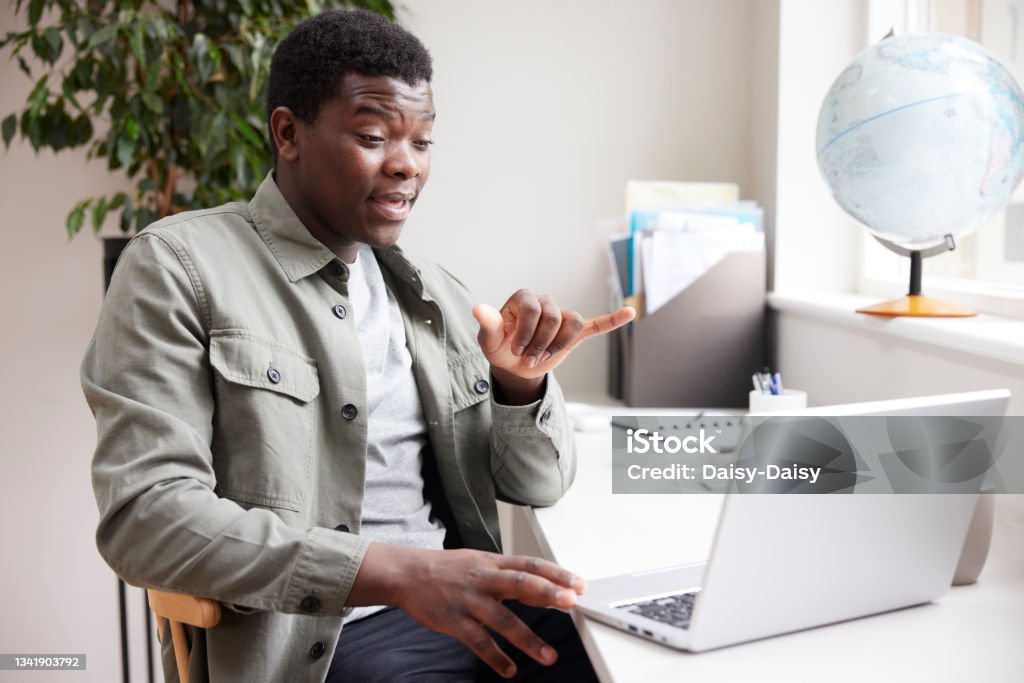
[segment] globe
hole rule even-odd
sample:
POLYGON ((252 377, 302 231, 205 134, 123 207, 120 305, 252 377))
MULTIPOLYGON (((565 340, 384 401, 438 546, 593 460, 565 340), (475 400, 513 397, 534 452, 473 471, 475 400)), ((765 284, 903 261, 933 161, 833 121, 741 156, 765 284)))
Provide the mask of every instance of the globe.
POLYGON ((953 35, 935 33, 889 37, 860 53, 836 79, 825 97, 818 116, 816 145, 819 168, 837 204, 875 235, 908 250, 924 250, 943 243, 945 235, 959 236, 977 228, 1005 205, 1024 173, 1024 95, 1011 74, 992 53, 971 40, 953 35))

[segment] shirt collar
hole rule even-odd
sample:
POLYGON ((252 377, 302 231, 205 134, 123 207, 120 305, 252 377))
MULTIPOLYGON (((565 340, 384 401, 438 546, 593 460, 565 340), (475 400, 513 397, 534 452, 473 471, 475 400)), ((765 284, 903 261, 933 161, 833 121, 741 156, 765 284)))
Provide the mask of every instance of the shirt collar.
MULTIPOLYGON (((317 272, 333 261, 342 262, 308 230, 292 209, 276 184, 271 170, 260 185, 249 204, 249 212, 259 234, 275 257, 291 282, 295 282, 317 272)), ((379 262, 398 277, 409 283, 420 296, 424 294, 420 271, 408 259, 398 246, 383 249, 373 248, 379 262)))

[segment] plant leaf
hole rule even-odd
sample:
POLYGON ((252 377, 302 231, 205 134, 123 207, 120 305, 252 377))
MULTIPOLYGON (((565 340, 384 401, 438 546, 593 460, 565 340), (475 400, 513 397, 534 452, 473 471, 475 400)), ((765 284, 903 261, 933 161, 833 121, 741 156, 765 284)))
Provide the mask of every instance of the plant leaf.
POLYGON ((120 219, 120 228, 122 232, 127 233, 131 231, 131 223, 134 211, 131 198, 125 195, 124 206, 120 219))
POLYGON ((5 148, 9 148, 9 145, 16 131, 17 125, 17 118, 16 114, 11 114, 3 120, 2 127, 2 132, 5 148))
POLYGON ((100 29, 90 37, 85 49, 88 51, 93 49, 111 40, 116 34, 118 30, 118 26, 115 24, 110 24, 100 29))
POLYGON ((129 116, 125 121, 125 130, 128 134, 131 141, 133 142, 139 139, 141 131, 140 124, 136 118, 129 116))
POLYGON ((264 139, 247 121, 237 114, 232 113, 232 118, 238 130, 247 141, 252 145, 258 147, 263 147, 265 143, 264 139))
POLYGON ((68 215, 66 225, 69 239, 74 237, 81 229, 85 217, 84 203, 78 203, 75 207, 68 215))
POLYGON ((144 69, 146 68, 146 58, 143 41, 145 28, 142 22, 135 25, 135 30, 129 34, 129 44, 134 55, 140 66, 144 69))
POLYGON ((45 32, 45 36, 49 50, 48 61, 52 64, 58 60, 62 52, 63 46, 63 41, 57 29, 53 27, 48 27, 45 32))
POLYGON ((44 0, 31 0, 29 4, 28 15, 28 19, 31 26, 36 26, 40 20, 44 5, 44 0))
POLYGON ((93 208, 92 213, 92 226, 95 233, 99 233, 108 212, 108 203, 106 197, 101 197, 93 208))
POLYGON ((157 219, 156 214, 151 209, 143 207, 136 211, 135 217, 136 219, 136 230, 140 231, 142 230, 157 219))
POLYGON ((116 158, 120 166, 126 169, 130 168, 134 157, 135 147, 132 141, 129 138, 119 137, 116 146, 116 158))
POLYGON ((160 115, 164 113, 164 103, 156 94, 150 91, 143 91, 140 96, 146 107, 155 114, 160 115))
POLYGON ((30 105, 29 114, 31 118, 36 118, 46 104, 49 94, 47 86, 48 74, 46 74, 37 82, 29 96, 28 101, 30 105))

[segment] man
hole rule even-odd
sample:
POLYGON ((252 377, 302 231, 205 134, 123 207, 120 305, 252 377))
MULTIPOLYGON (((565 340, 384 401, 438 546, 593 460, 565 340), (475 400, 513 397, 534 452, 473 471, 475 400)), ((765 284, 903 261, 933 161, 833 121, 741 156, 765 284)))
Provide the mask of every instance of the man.
MULTIPOLYGON (((99 427, 92 477, 101 515, 96 541, 103 557, 126 582, 217 599, 228 607, 216 629, 192 633, 192 681, 472 680, 489 667, 502 676, 559 660, 593 676, 564 614, 545 608, 570 608, 584 582, 556 565, 533 558, 500 555, 495 498, 536 505, 552 505, 572 482, 576 458, 560 392, 551 372, 579 342, 629 322, 631 308, 588 321, 522 289, 500 311, 478 304, 445 269, 402 253, 394 244, 429 175, 433 110, 430 56, 414 36, 370 12, 328 12, 303 23, 276 50, 270 76, 268 114, 276 166, 248 205, 234 204, 164 219, 136 236, 120 261, 83 367, 83 385, 99 427)), ((167 676, 176 678, 168 646, 164 648, 167 676)))

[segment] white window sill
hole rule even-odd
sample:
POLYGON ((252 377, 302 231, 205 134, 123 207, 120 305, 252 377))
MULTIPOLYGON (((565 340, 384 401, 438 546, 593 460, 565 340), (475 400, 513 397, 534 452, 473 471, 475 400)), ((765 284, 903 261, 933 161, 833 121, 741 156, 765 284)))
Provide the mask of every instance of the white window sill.
POLYGON ((972 318, 957 318, 934 319, 905 317, 889 318, 856 313, 857 308, 881 302, 884 298, 850 294, 816 294, 785 292, 772 292, 767 295, 770 309, 845 326, 870 334, 887 335, 1017 364, 1024 365, 1024 320, 1006 318, 982 314, 972 318))

